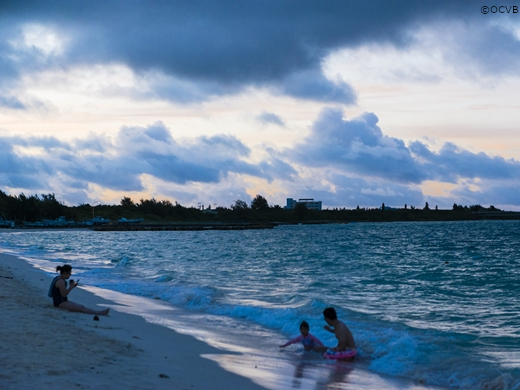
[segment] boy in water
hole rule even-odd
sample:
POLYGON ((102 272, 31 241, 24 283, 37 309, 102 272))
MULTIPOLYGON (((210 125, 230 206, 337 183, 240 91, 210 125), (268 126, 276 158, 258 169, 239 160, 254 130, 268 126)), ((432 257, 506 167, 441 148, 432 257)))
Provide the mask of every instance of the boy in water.
POLYGON ((278 347, 283 348, 289 345, 294 344, 300 342, 303 344, 305 350, 311 350, 318 346, 322 346, 323 348, 323 343, 317 338, 313 335, 309 333, 309 325, 306 321, 302 321, 300 325, 300 329, 301 335, 294 338, 290 340, 284 344, 278 347))
POLYGON ((328 325, 324 326, 324 329, 332 333, 334 333, 338 341, 338 345, 334 348, 323 347, 315 346, 314 349, 319 352, 323 352, 329 349, 333 350, 335 352, 340 352, 350 350, 356 351, 356 347, 354 339, 352 334, 347 326, 341 321, 337 319, 337 315, 335 309, 330 307, 323 310, 324 319, 328 325))

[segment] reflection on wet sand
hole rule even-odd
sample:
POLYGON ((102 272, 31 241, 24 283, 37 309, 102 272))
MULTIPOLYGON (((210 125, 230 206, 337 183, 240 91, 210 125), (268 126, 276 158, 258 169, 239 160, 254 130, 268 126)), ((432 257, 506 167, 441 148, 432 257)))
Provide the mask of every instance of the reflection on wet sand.
POLYGON ((283 353, 277 357, 262 355, 254 353, 236 354, 210 354, 202 356, 217 362, 222 367, 227 370, 249 378, 266 389, 275 390, 296 389, 305 390, 374 389, 397 390, 431 390, 440 388, 421 385, 403 379, 387 377, 370 372, 366 363, 363 359, 356 359, 352 362, 342 361, 331 361, 324 359, 318 354, 305 352, 301 354, 283 353))
POLYGON ((324 377, 318 374, 323 373, 324 364, 311 363, 308 361, 302 360, 295 366, 294 377, 292 383, 292 388, 302 389, 302 379, 311 379, 315 380, 314 390, 324 390, 344 388, 344 385, 348 383, 348 376, 353 370, 351 363, 337 361, 331 364, 326 364, 325 366, 328 370, 328 375, 324 377))

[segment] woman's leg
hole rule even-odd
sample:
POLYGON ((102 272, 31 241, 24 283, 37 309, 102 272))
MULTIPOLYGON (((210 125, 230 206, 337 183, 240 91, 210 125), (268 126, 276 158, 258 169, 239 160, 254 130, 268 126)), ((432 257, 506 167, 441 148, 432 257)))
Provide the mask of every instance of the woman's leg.
POLYGON ((79 312, 89 314, 103 315, 107 315, 109 311, 109 309, 102 310, 98 311, 88 308, 84 306, 70 301, 65 301, 67 302, 62 302, 59 306, 59 308, 68 310, 74 312, 79 312))

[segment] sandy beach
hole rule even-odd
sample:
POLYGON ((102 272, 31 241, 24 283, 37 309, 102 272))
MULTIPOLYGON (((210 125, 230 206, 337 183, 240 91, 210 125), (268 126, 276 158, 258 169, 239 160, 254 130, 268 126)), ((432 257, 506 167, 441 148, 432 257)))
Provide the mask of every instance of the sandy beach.
MULTIPOLYGON (((0 389, 52 389, 61 388, 94 389, 262 389, 249 379, 222 369, 216 362, 200 356, 222 353, 220 351, 190 336, 180 334, 170 329, 149 323, 140 317, 112 310, 109 316, 94 321, 92 315, 67 312, 53 307, 50 299, 46 296, 51 278, 22 260, 12 256, 0 254, 0 305, 2 313, 0 321, 0 389)), ((78 287, 71 295, 71 300, 89 307, 101 309, 114 304, 78 287)))

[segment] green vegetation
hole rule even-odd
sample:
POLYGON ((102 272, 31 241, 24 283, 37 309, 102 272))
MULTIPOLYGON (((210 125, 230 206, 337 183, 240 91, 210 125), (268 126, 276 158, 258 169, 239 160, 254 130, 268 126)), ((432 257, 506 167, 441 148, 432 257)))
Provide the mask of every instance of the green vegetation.
POLYGON ((60 216, 68 214, 67 208, 69 207, 65 206, 56 199, 54 194, 42 195, 41 196, 33 195, 28 197, 22 193, 18 196, 8 196, 7 194, 0 190, 0 215, 9 220, 18 221, 22 220, 33 221, 49 218, 57 218, 60 216))
POLYGON ((383 203, 381 207, 372 209, 356 207, 355 209, 337 208, 319 211, 307 209, 302 203, 292 210, 286 210, 278 205, 270 206, 265 196, 257 195, 249 205, 245 201, 238 199, 228 208, 222 207, 204 210, 193 207, 184 207, 176 202, 174 204, 167 200, 159 201, 153 198, 148 200, 142 199, 138 202, 134 202, 128 197, 123 197, 118 205, 98 205, 82 204, 78 206, 67 206, 57 200, 54 194, 25 196, 22 192, 19 196, 8 195, 0 190, 0 216, 21 225, 25 222, 33 222, 45 219, 56 219, 63 215, 68 220, 79 222, 88 221, 95 217, 102 217, 114 222, 123 217, 129 219, 144 218, 144 223, 151 224, 212 222, 233 223, 324 223, 410 221, 443 221, 493 219, 520 219, 520 213, 502 211, 492 206, 486 208, 479 205, 465 206, 454 204, 451 210, 439 210, 437 206, 433 209, 426 203, 423 208, 405 205, 401 208, 396 209, 388 207, 383 203))

